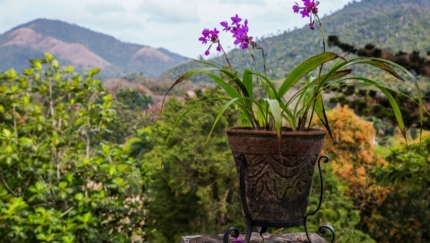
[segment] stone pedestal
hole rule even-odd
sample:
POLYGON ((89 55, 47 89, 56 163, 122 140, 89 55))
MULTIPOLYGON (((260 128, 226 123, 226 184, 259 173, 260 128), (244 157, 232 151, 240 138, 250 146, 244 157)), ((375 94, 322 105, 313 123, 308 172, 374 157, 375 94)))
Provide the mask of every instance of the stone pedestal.
MULTIPOLYGON (((250 243, 303 243, 308 242, 307 238, 305 233, 301 233, 281 234, 273 235, 266 233, 263 234, 264 242, 258 233, 252 233, 250 243)), ((182 237, 182 243, 222 243, 223 234, 215 236, 202 235, 190 236, 186 236, 182 237)), ((313 243, 325 243, 324 239, 319 236, 319 235, 312 233, 310 236, 313 243)), ((245 234, 240 234, 240 238, 243 240, 245 238, 245 234)), ((229 242, 235 242, 235 238, 231 237, 230 238, 229 242)))

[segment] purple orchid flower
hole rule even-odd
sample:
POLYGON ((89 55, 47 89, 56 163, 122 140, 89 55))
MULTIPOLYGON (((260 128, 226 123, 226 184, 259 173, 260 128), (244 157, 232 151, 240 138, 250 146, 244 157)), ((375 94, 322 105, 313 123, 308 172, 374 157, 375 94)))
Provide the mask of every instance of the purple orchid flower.
POLYGON ((210 48, 211 48, 213 43, 218 43, 218 45, 216 49, 217 51, 221 51, 221 47, 219 43, 219 38, 218 36, 219 32, 215 27, 213 30, 205 29, 202 31, 202 35, 204 35, 198 39, 198 40, 202 42, 202 44, 207 44, 209 40, 212 44, 209 47, 205 52, 205 54, 207 57, 210 53, 210 48))
POLYGON ((234 15, 236 16, 231 17, 232 23, 232 25, 239 25, 242 19, 238 17, 238 14, 234 15))
POLYGON ((316 3, 315 0, 302 0, 304 7, 299 7, 298 3, 295 3, 292 8, 295 14, 296 13, 300 13, 302 16, 302 18, 307 17, 311 18, 310 19, 310 23, 309 25, 311 29, 314 29, 314 24, 312 18, 310 14, 312 14, 314 15, 318 13, 318 9, 317 7, 319 3, 318 0, 316 3), (301 12, 300 10, 301 8, 301 12))
POLYGON ((236 242, 242 242, 243 240, 239 237, 238 237, 233 241, 236 242))

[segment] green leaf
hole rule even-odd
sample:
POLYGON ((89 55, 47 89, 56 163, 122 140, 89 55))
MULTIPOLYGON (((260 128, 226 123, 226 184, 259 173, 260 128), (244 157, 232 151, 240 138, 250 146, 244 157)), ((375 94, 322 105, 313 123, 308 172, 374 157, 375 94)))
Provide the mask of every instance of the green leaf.
POLYGON ((322 97, 319 93, 315 101, 314 110, 317 115, 326 129, 330 136, 332 140, 333 141, 334 141, 333 137, 329 124, 328 119, 326 115, 325 109, 322 97))
POLYGON ((59 62, 58 61, 54 59, 52 62, 52 66, 56 69, 59 69, 60 67, 59 62))
POLYGON ((252 71, 248 69, 246 69, 243 74, 243 79, 242 77, 243 83, 247 91, 248 95, 248 97, 253 98, 253 88, 252 75, 252 71))
POLYGON ((223 105, 223 106, 218 113, 215 119, 212 127, 207 137, 205 144, 205 146, 207 145, 215 127, 222 115, 228 107, 238 100, 240 98, 233 98, 223 105))
POLYGON ((394 112, 394 114, 398 123, 398 126, 404 137, 406 140, 406 127, 405 127, 403 119, 399 106, 394 98, 388 90, 387 88, 376 82, 372 80, 366 78, 360 77, 351 77, 350 79, 360 80, 364 82, 363 83, 371 85, 379 89, 384 93, 388 100, 394 112))
POLYGON ((297 66, 288 76, 283 82, 278 91, 278 95, 279 97, 283 97, 289 89, 303 77, 308 73, 323 64, 327 62, 335 59, 339 57, 338 55, 332 52, 326 52, 312 57, 306 60, 297 66))
POLYGON ((2 132, 3 135, 7 140, 10 139, 12 134, 8 129, 4 128, 2 132))
POLYGON ((93 68, 89 70, 88 75, 90 77, 92 77, 96 75, 100 72, 100 68, 93 68))
POLYGON ((223 69, 219 69, 219 71, 225 74, 231 78, 239 88, 242 93, 242 97, 249 97, 251 98, 246 87, 242 81, 233 73, 227 70, 223 69))
POLYGON ((34 69, 30 68, 26 68, 28 69, 24 69, 23 74, 27 76, 29 76, 33 74, 34 73, 34 69))
POLYGON ((358 64, 368 64, 376 67, 385 71, 389 73, 395 77, 400 80, 405 81, 403 77, 402 77, 393 70, 392 68, 381 62, 376 60, 366 60, 364 61, 355 63, 358 64))
POLYGON ((216 83, 224 89, 231 98, 235 98, 240 97, 239 93, 230 85, 224 81, 224 80, 219 77, 215 75, 210 73, 206 73, 206 75, 207 75, 213 79, 216 83))
POLYGON ((34 60, 32 63, 34 68, 39 71, 42 70, 43 67, 40 61, 38 60, 34 60))
POLYGON ((33 140, 30 138, 26 137, 23 137, 19 138, 20 145, 21 144, 25 147, 31 147, 33 144, 33 140))
POLYGON ((265 99, 269 106, 269 108, 271 112, 272 117, 274 121, 274 126, 277 134, 279 138, 281 134, 282 120, 282 114, 281 116, 282 110, 278 101, 279 100, 273 99, 265 99))
POLYGON ((267 118, 269 111, 268 103, 263 99, 264 100, 260 100, 259 110, 258 108, 257 113, 257 119, 258 123, 264 126, 269 125, 267 124, 266 124, 268 119, 267 118))
POLYGON ((167 136, 165 143, 165 146, 167 146, 169 140, 174 130, 178 124, 182 119, 184 116, 197 107, 202 105, 207 102, 221 100, 223 100, 223 98, 218 98, 214 99, 210 99, 199 102, 193 105, 186 110, 186 111, 179 115, 179 116, 176 120, 171 129, 168 135, 167 136))
POLYGON ((4 73, 10 78, 11 79, 12 79, 16 78, 18 74, 17 73, 14 69, 10 69, 4 73))
POLYGON ((74 69, 73 66, 69 65, 67 67, 66 65, 65 72, 68 73, 72 73, 74 69))
POLYGON ((202 67, 200 68, 195 68, 188 71, 176 80, 168 90, 163 97, 162 106, 161 110, 162 110, 165 99, 168 94, 174 87, 182 82, 187 79, 191 77, 200 73, 203 73, 212 71, 219 70, 219 68, 209 67, 202 67))
POLYGON ((51 54, 47 52, 45 52, 45 59, 49 62, 53 60, 54 58, 55 57, 51 54))
POLYGON ((62 189, 62 190, 67 188, 68 183, 66 182, 60 182, 59 184, 59 188, 62 189))
POLYGON ((82 193, 79 193, 75 194, 75 199, 78 201, 82 201, 84 199, 84 195, 82 193))

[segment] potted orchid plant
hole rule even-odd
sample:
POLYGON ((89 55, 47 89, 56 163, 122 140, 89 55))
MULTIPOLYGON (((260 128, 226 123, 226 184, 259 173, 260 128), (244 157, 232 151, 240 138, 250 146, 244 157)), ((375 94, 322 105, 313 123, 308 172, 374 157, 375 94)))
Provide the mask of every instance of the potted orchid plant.
MULTIPOLYGON (((208 56, 213 45, 217 51, 222 52, 228 65, 228 70, 205 60, 193 60, 204 66, 189 70, 176 80, 167 93, 177 85, 196 74, 204 74, 208 76, 218 85, 223 88, 230 98, 220 110, 218 118, 214 122, 214 126, 225 110, 230 106, 234 104, 239 107, 244 127, 250 127, 255 130, 275 131, 280 136, 282 127, 287 126, 296 131, 304 131, 309 130, 312 118, 315 114, 321 120, 329 134, 331 133, 325 113, 325 108, 322 94, 342 83, 349 82, 353 84, 368 85, 380 90, 388 99, 398 123, 399 130, 405 135, 406 129, 398 104, 390 93, 391 90, 379 81, 359 76, 350 76, 353 71, 352 67, 358 65, 369 65, 388 73, 400 80, 406 79, 393 69, 393 66, 414 82, 420 113, 420 124, 423 120, 424 112, 420 88, 414 76, 407 70, 401 66, 385 59, 368 57, 353 58, 349 60, 342 56, 332 52, 326 52, 324 31, 318 13, 318 3, 313 0, 302 0, 304 6, 299 6, 296 2, 293 6, 294 12, 310 19, 309 26, 311 30, 315 30, 315 23, 318 23, 322 38, 323 50, 320 54, 310 57, 295 67, 279 86, 275 86, 274 82, 267 77, 264 50, 249 34, 248 19, 243 21, 237 14, 231 18, 231 23, 224 21, 220 23, 223 31, 230 32, 234 40, 234 44, 245 50, 249 51, 256 67, 252 70, 247 68, 241 75, 235 73, 226 52, 222 46, 218 29, 204 29, 201 36, 198 40, 204 44, 210 44, 204 54, 208 56), (257 69, 257 63, 253 54, 253 50, 262 51, 264 73, 259 73, 257 69), (284 98, 287 93, 300 85, 300 89, 289 99, 284 98), (322 65, 337 60, 328 71, 323 73, 322 65), (216 72, 223 73, 227 80, 221 78, 213 73, 216 72), (318 73, 313 77, 308 75, 314 71, 318 73), (302 83, 302 80, 307 74, 309 78, 302 83)), ((178 118, 179 121, 187 112, 178 118)))
MULTIPOLYGON (((193 60, 204 66, 189 70, 176 80, 169 91, 185 80, 197 74, 203 74, 209 77, 226 92, 228 96, 215 119, 213 129, 225 110, 235 104, 241 112, 242 127, 227 129, 230 146, 235 157, 237 173, 240 180, 242 203, 244 218, 248 226, 247 237, 248 241, 252 226, 271 227, 286 227, 306 224, 306 210, 313 173, 326 133, 331 134, 330 128, 323 99, 323 93, 341 84, 347 83, 367 85, 377 89, 387 97, 398 123, 400 130, 404 135, 406 131, 399 105, 391 94, 392 90, 379 81, 360 76, 352 76, 353 67, 359 65, 371 66, 388 73, 400 80, 405 80, 404 75, 414 83, 420 114, 420 123, 422 124, 424 113, 420 87, 412 74, 400 65, 381 58, 363 57, 348 59, 336 53, 326 51, 322 24, 318 14, 318 3, 314 0, 302 0, 303 7, 295 3, 292 8, 294 12, 310 19, 309 28, 313 30, 318 26, 322 37, 323 51, 319 54, 310 57, 292 69, 287 77, 278 86, 267 76, 264 51, 249 33, 248 21, 240 18, 237 14, 231 18, 231 22, 224 21, 220 23, 222 30, 231 34, 235 45, 250 52, 255 65, 254 70, 246 69, 240 74, 235 73, 221 42, 218 29, 204 29, 199 41, 209 46, 204 55, 209 55, 212 48, 224 55, 229 68, 223 68, 205 60, 193 60), (253 51, 261 51, 263 60, 263 73, 259 73, 253 51), (314 116, 318 117, 325 126, 324 130, 311 128, 311 122, 314 116), (293 88, 299 90, 287 99, 286 95, 293 88), (213 73, 215 72, 223 73, 222 78, 213 73), (323 65, 330 66, 327 70, 323 65)), ((192 107, 178 117, 174 127, 193 107, 192 107)))

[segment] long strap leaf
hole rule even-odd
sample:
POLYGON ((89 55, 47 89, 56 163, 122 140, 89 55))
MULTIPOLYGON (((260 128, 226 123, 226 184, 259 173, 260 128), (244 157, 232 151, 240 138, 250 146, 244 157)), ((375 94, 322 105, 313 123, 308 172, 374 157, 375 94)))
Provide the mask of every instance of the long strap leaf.
POLYGON ((339 57, 341 57, 332 52, 326 52, 312 57, 306 60, 297 66, 288 76, 283 82, 278 91, 278 96, 282 97, 292 86, 308 73, 323 64, 327 62, 335 59, 339 57))
POLYGON ((187 114, 195 108, 202 105, 203 104, 210 101, 214 101, 225 100, 225 98, 215 98, 213 99, 208 99, 197 103, 188 108, 185 112, 181 113, 178 118, 177 118, 170 131, 167 137, 165 142, 165 146, 167 146, 167 144, 174 130, 178 124, 186 114, 187 114))
POLYGON ((198 68, 192 69, 185 73, 175 81, 165 94, 163 98, 161 110, 163 109, 163 104, 164 106, 165 99, 168 94, 175 86, 179 84, 183 81, 197 74, 202 73, 219 70, 219 68, 211 67, 200 67, 202 68, 198 68))
POLYGON ((218 113, 216 117, 212 127, 208 135, 205 143, 205 147, 206 147, 212 134, 215 127, 222 115, 227 109, 231 105, 236 102, 239 98, 233 98, 223 105, 223 106, 218 113))
POLYGON ((388 100, 394 112, 394 114, 398 123, 398 126, 401 132, 405 139, 406 139, 406 128, 404 124, 403 118, 399 106, 394 98, 387 88, 376 82, 372 80, 366 78, 360 77, 352 77, 347 79, 355 80, 359 80, 363 81, 363 83, 371 85, 378 88, 382 92, 384 93, 388 100))
POLYGON ((281 134, 282 118, 282 114, 281 116, 282 110, 278 101, 279 100, 273 99, 265 99, 269 106, 269 108, 273 117, 275 130, 279 138, 281 134))

